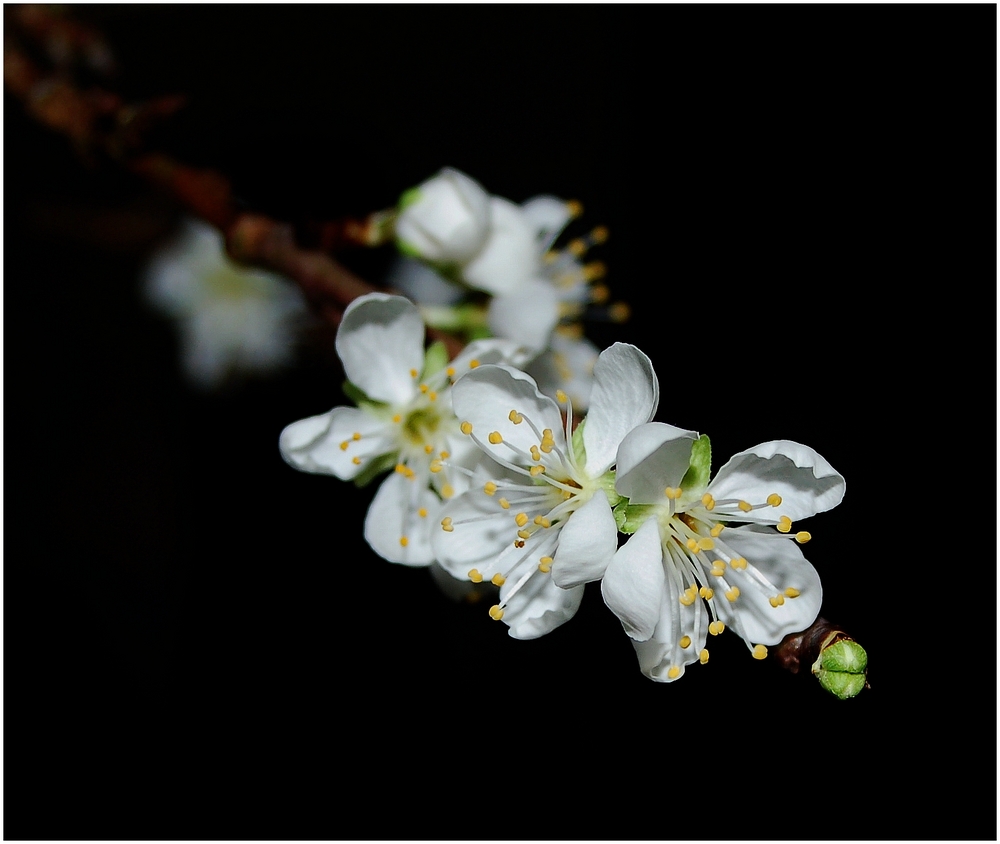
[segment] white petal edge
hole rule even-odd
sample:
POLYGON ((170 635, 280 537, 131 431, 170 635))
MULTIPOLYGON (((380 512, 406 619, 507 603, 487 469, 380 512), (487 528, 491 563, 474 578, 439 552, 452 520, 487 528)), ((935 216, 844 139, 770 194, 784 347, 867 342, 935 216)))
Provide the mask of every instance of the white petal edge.
POLYGON ((350 480, 363 471, 370 459, 389 452, 395 445, 392 433, 384 420, 360 409, 351 407, 337 407, 326 413, 294 422, 284 429, 279 438, 279 449, 285 461, 295 468, 305 472, 334 475, 342 480, 350 480), (354 433, 362 434, 359 440, 353 440, 354 433), (353 462, 353 457, 360 457, 360 465, 353 462), (340 447, 346 442, 347 449, 340 447))
POLYGON ((644 641, 652 637, 660 616, 661 595, 664 584, 663 555, 658 524, 655 519, 648 519, 613 557, 605 572, 601 587, 605 602, 620 620, 625 631, 633 640, 644 641))
POLYGON ((677 487, 689 467, 692 446, 699 436, 697 432, 684 430, 663 423, 651 422, 636 427, 625 436, 617 452, 616 491, 629 498, 632 503, 649 504, 665 502, 664 491, 667 486, 677 487))
POLYGON ((552 566, 552 577, 557 586, 566 589, 601 579, 617 550, 618 532, 613 513, 606 495, 602 490, 598 490, 593 497, 573 513, 559 532, 557 549, 552 566))

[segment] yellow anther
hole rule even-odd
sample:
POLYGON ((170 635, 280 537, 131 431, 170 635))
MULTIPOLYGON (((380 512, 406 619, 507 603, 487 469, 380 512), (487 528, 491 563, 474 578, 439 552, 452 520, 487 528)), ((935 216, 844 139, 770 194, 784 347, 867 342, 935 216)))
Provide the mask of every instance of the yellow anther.
POLYGON ((710 510, 714 508, 714 504, 715 504, 713 496, 707 492, 702 495, 701 501, 703 506, 710 510))
POLYGON ((475 583, 480 583, 483 579, 483 575, 475 567, 468 572, 468 576, 471 581, 475 583))
POLYGON ((498 487, 496 483, 492 481, 487 481, 484 486, 484 490, 485 494, 492 496, 497 491, 498 487))
POLYGON ((783 515, 780 518, 776 528, 779 532, 785 533, 789 533, 792 527, 792 523, 789 517, 783 515))
POLYGON ((680 498, 682 494, 682 490, 680 487, 676 488, 670 487, 665 487, 664 493, 667 498, 671 500, 676 500, 680 498))
POLYGON ((356 456, 352 458, 352 463, 355 465, 360 465, 362 461, 360 457, 356 456))
POLYGON ((506 510, 510 508, 510 502, 505 498, 501 497, 498 502, 501 507, 506 510))
POLYGON ((550 264, 555 262, 558 258, 558 252, 553 250, 548 250, 543 256, 543 260, 546 264, 550 264))
POLYGON ((362 437, 361 433, 357 432, 352 433, 352 438, 355 442, 356 441, 360 440, 362 437))
POLYGON ((550 439, 543 439, 540 445, 541 451, 547 454, 551 452, 555 445, 554 440, 550 439))
POLYGON ((769 602, 772 607, 776 608, 784 604, 784 596, 780 595, 769 597, 769 602))
MULTIPOLYGON (((393 423, 396 424, 400 424, 402 420, 402 415, 397 413, 392 418, 393 423)), ((470 427, 470 432, 471 430, 471 425, 470 427)))
POLYGON ((539 515, 533 519, 535 524, 544 528, 548 528, 551 527, 551 523, 549 519, 543 516, 539 515))
POLYGON ((566 210, 571 219, 575 219, 583 214, 583 204, 577 200, 569 200, 565 202, 566 210))
POLYGON ((415 369, 411 368, 409 371, 411 377, 416 378, 419 372, 415 369))
POLYGON ((535 465, 530 468, 529 472, 531 476, 536 477, 541 474, 545 472, 545 467, 542 465, 535 465))
POLYGON ((782 502, 782 497, 776 493, 772 493, 766 498, 766 503, 773 507, 778 507, 782 502))
POLYGON ((698 552, 698 544, 697 540, 693 538, 689 538, 686 542, 687 548, 693 552, 698 552))
POLYGON ((514 424, 520 424, 523 420, 523 416, 515 410, 512 409, 508 416, 509 420, 514 424))
POLYGON ((569 243, 566 248, 570 253, 576 257, 581 257, 587 251, 587 245, 584 240, 577 238, 569 243))
POLYGON ((467 421, 463 421, 460 427, 461 432, 466 435, 470 435, 472 433, 473 427, 471 423, 467 421))
POLYGON ((476 359, 472 359, 474 360, 470 360, 469 365, 470 369, 472 369, 477 368, 480 364, 480 362, 476 359))
POLYGON ((530 448, 530 452, 533 460, 537 461, 541 461, 541 454, 537 445, 532 445, 530 448))
POLYGON ((425 453, 429 455, 429 454, 433 453, 434 449, 434 446, 430 444, 425 444, 424 449, 425 453))
POLYGON ((811 538, 811 534, 806 531, 799 531, 795 536, 795 541, 801 544, 808 542, 811 538))
POLYGON ((409 543, 408 537, 404 536, 402 536, 399 541, 401 546, 406 547, 409 543))
POLYGON ((784 594, 789 598, 796 598, 801 594, 799 590, 790 586, 789 588, 786 588, 784 594))
POLYGON ((543 561, 539 561, 538 570, 543 573, 548 573, 551 571, 551 567, 550 563, 545 563, 542 557, 543 561))
POLYGON ((448 367, 446 370, 446 374, 449 378, 453 378, 455 376, 456 372, 455 368, 453 367, 448 367))
POLYGON ((449 499, 454 496, 454 489, 452 485, 446 482, 442 487, 440 491, 441 496, 445 499, 449 499))
POLYGON ((711 635, 719 635, 723 632, 725 628, 725 623, 719 620, 715 620, 709 624, 708 630, 711 635))
POLYGON ((421 518, 426 518, 428 514, 428 512, 426 508, 422 507, 418 509, 418 516, 421 518))
POLYGON ((608 228, 602 225, 594 228, 590 235, 592 241, 596 244, 602 244, 607 241, 609 235, 608 228))
POLYGON ((500 433, 496 431, 489 433, 488 439, 490 443, 495 445, 500 444, 504 441, 500 433))
POLYGON ((622 323, 627 322, 631 314, 631 310, 628 304, 624 302, 616 302, 609 307, 608 311, 608 315, 611 320, 616 323, 622 323))
POLYGON ((714 549, 715 545, 713 539, 706 537, 700 537, 697 541, 697 545, 700 550, 704 551, 708 551, 714 549))
POLYGON ((403 463, 398 463, 395 467, 395 472, 405 475, 407 471, 407 467, 403 463))
POLYGON ((672 666, 667 673, 668 678, 672 679, 676 679, 680 674, 680 668, 676 666, 672 666))
POLYGON ((447 459, 450 457, 450 453, 444 450, 439 453, 439 456, 442 460, 447 459))
POLYGON ((699 591, 699 596, 706 600, 710 600, 714 595, 714 590, 711 588, 703 586, 699 591))
POLYGON ((448 532, 452 532, 454 530, 452 517, 445 517, 441 522, 442 529, 448 532))
POLYGON ((436 401, 437 397, 437 393, 432 390, 428 393, 428 397, 431 402, 436 401))
POLYGON ((491 578, 491 582, 496 586, 503 586, 506 581, 506 579, 501 573, 497 573, 491 578))
POLYGON ((731 602, 735 602, 740 595, 740 591, 738 587, 734 586, 729 590, 725 592, 725 597, 731 602))
POLYGON ((603 278, 607 273, 607 267, 602 261, 593 261, 584 266, 583 271, 585 281, 594 281, 603 278))
POLYGON ((750 512, 754 507, 746 501, 740 500, 738 503, 738 507, 741 511, 746 512, 750 512))
POLYGON ((517 536, 522 539, 526 540, 531 537, 531 532, 527 530, 524 529, 517 531, 517 536))
MULTIPOLYGON (((719 567, 716 565, 711 569, 710 573, 712 576, 719 577, 723 576, 725 573, 724 569, 719 567)), ((717 564, 722 562, 720 561, 716 561, 717 564)))
POLYGON ((746 558, 741 557, 731 559, 730 564, 734 569, 743 570, 747 568, 748 563, 746 558))
POLYGON ((766 647, 762 644, 758 644, 754 646, 752 653, 753 658, 758 660, 762 660, 766 658, 768 652, 766 647))
POLYGON ((346 440, 340 443, 340 449, 346 451, 349 445, 349 441, 346 440))
POLYGON ((515 515, 515 521, 518 527, 522 527, 528 522, 529 518, 526 513, 522 512, 515 515))
POLYGON ((552 429, 548 428, 544 428, 542 433, 542 437, 543 441, 548 440, 553 442, 553 433, 552 429))
POLYGON ((694 603, 697 593, 693 590, 689 589, 679 596, 680 603, 685 606, 690 606, 694 603))
POLYGON ((604 304, 610 297, 610 290, 605 284, 592 285, 590 293, 592 301, 598 304, 604 304))
POLYGON ((690 637, 685 634, 679 641, 679 645, 682 649, 686 649, 691 645, 692 641, 690 637))
POLYGON ((539 563, 542 565, 550 565, 553 561, 553 557, 549 556, 544 556, 539 559, 539 563))
POLYGON ((561 389, 557 389, 556 394, 557 401, 564 404, 568 402, 568 397, 566 393, 561 389))
POLYGON ((726 526, 721 523, 717 523, 711 528, 710 533, 711 536, 717 538, 721 533, 726 526))
POLYGON ((702 665, 706 664, 709 660, 709 653, 707 649, 702 649, 699 654, 699 661, 702 665))
POLYGON ((498 605, 494 605, 490 608, 489 613, 490 617, 495 620, 500 620, 503 618, 504 612, 502 608, 498 605))

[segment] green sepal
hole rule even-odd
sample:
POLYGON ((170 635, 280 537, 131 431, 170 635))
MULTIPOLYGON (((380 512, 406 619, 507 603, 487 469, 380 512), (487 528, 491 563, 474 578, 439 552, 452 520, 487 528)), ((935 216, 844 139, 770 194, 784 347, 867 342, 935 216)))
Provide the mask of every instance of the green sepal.
POLYGON ((577 426, 571 436, 571 445, 573 458, 577 465, 582 468, 586 465, 586 454, 583 436, 584 427, 587 419, 583 419, 577 426))
POLYGON ((421 375, 421 380, 425 380, 445 368, 449 361, 448 353, 445 344, 441 341, 435 341, 426 349, 423 371, 421 375))
POLYGON ((419 259, 422 257, 418 248, 407 242, 397 239, 395 243, 398 250, 403 256, 419 259))
POLYGON ((346 397, 352 401, 357 407, 370 410, 377 415, 381 412, 384 412, 388 407, 387 403, 381 402, 370 398, 358 387, 346 379, 342 385, 342 390, 346 397))
POLYGON ((865 688, 866 678, 864 674, 830 671, 821 669, 816 674, 820 684, 824 689, 842 700, 853 698, 865 688))
POLYGON ((369 462, 362 471, 353 480, 356 487, 360 488, 367 485, 378 476, 387 471, 394 468, 398 460, 398 453, 393 452, 386 454, 380 455, 369 462))
POLYGON ((494 336, 488 327, 484 326, 475 326, 467 330, 466 335, 468 341, 471 342, 475 340, 494 338, 494 336))
POLYGON ((619 531, 625 534, 632 534, 656 511, 656 505, 630 504, 627 498, 622 497, 613 510, 613 512, 619 531))
POLYGON ((693 443, 689 466, 680 483, 681 490, 702 490, 707 487, 710 479, 711 463, 711 449, 710 440, 707 435, 701 435, 698 440, 693 443))
POLYGON ((402 193, 397 204, 400 211, 411 205, 415 204, 420 198, 422 193, 419 187, 414 187, 407 190, 402 193))
POLYGON ((622 496, 618 494, 615 488, 615 481, 616 479, 614 470, 608 470, 598 481, 600 487, 604 492, 611 507, 614 508, 622 500, 622 496))
POLYGON ((863 674, 867 667, 867 653, 856 641, 843 639, 824 649, 820 656, 820 668, 830 671, 843 672, 857 674, 863 674))

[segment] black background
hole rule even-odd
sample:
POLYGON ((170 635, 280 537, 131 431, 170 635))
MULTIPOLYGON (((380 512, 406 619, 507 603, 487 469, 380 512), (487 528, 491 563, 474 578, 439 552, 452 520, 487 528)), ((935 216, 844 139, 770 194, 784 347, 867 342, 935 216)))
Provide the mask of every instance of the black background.
MULTIPOLYGON (((142 303, 136 279, 150 248, 175 220, 173 209, 143 185, 28 121, 19 102, 5 99, 5 838, 617 838, 995 838, 995 527, 991 477, 994 461, 996 8, 988 6, 76 6, 74 13, 103 27, 121 65, 117 88, 135 99, 182 91, 190 103, 156 138, 165 151, 229 174, 247 207, 285 218, 362 213, 391 205, 402 190, 450 164, 516 202, 542 192, 582 200, 586 225, 608 225, 609 287, 634 309, 629 324, 591 326, 594 342, 633 341, 652 358, 661 382, 659 420, 711 434, 717 469, 732 453, 773 438, 811 444, 848 479, 843 505, 810 521, 809 557, 824 578, 824 611, 867 647, 873 689, 846 703, 748 653, 732 634, 714 643, 712 663, 667 686, 642 677, 628 640, 592 585, 576 618, 540 641, 516 642, 477 605, 452 604, 424 572, 386 563, 364 547, 360 527, 373 491, 294 471, 281 461, 276 440, 285 424, 343 403, 339 373, 320 334, 291 371, 202 394, 185 386, 172 327, 142 303)), ((373 278, 383 255, 345 258, 373 278)))

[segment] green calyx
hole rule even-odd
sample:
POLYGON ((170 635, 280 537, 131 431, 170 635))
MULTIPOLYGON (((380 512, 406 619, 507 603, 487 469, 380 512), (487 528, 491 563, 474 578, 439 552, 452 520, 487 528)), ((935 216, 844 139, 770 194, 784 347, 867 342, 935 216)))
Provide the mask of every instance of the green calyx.
POLYGON ((707 487, 710 479, 711 461, 711 446, 709 436, 702 435, 693 444, 688 468, 680 484, 681 490, 702 490, 707 487))
POLYGON ((413 187, 403 192, 399 199, 397 206, 400 211, 418 202, 421 197, 422 193, 419 187, 413 187))
POLYGON ((840 639, 822 650, 819 658, 812 667, 812 671, 823 688, 841 700, 852 698, 861 692, 867 685, 867 654, 861 645, 851 639, 840 639))

